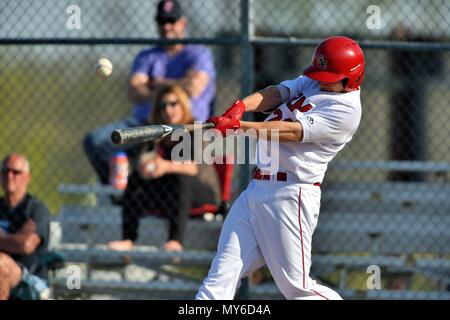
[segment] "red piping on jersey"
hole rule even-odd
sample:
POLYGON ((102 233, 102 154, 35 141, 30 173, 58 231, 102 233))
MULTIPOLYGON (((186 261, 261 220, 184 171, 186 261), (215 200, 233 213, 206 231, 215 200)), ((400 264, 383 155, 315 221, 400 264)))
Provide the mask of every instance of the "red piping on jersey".
POLYGON ((304 253, 303 236, 301 218, 301 187, 299 190, 299 201, 298 199, 299 205, 299 209, 298 214, 299 218, 300 234, 301 245, 302 255, 302 260, 303 278, 303 286, 304 290, 306 288, 305 281, 305 276, 304 257, 304 253))
POLYGON ((321 294, 314 290, 312 290, 312 291, 323 298, 327 300, 329 300, 329 299, 321 294))

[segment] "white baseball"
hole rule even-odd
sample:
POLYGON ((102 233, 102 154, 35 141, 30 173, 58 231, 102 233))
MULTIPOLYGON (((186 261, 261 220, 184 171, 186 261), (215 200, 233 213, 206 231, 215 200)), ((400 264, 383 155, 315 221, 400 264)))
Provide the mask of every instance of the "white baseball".
POLYGON ((111 62, 106 58, 101 58, 97 61, 96 68, 96 73, 100 78, 105 79, 111 75, 113 71, 113 66, 111 62))

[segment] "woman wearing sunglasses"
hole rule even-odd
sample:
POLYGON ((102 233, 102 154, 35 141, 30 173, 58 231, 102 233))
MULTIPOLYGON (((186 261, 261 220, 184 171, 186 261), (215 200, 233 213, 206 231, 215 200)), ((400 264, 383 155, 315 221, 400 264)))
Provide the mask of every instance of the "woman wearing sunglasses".
MULTIPOLYGON (((204 164, 196 164, 192 161, 172 161, 171 156, 172 150, 180 141, 171 141, 170 135, 153 144, 145 144, 135 169, 131 174, 122 201, 123 206, 122 217, 122 240, 109 243, 110 249, 121 250, 131 250, 138 236, 139 219, 143 214, 152 213, 167 219, 169 226, 168 239, 163 248, 168 251, 181 251, 184 231, 189 215, 190 209, 205 204, 217 205, 220 201, 220 187, 218 178, 213 166, 204 164)), ((159 124, 187 124, 193 122, 190 100, 185 91, 177 85, 163 87, 155 94, 154 107, 150 123, 159 124)))

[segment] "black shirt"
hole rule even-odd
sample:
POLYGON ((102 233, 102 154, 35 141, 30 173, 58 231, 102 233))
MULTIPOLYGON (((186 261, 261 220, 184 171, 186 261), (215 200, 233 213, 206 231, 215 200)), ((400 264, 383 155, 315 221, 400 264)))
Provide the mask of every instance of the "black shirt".
POLYGON ((47 278, 47 269, 36 270, 38 266, 40 257, 46 253, 47 251, 49 235, 49 220, 50 218, 48 209, 41 201, 27 193, 26 195, 18 205, 14 209, 9 208, 4 198, 0 198, 0 227, 6 232, 10 234, 17 233, 22 227, 27 220, 31 218, 36 223, 36 232, 42 240, 39 245, 33 253, 28 255, 20 254, 11 254, 11 257, 17 262, 22 264, 31 272, 45 279, 47 278))

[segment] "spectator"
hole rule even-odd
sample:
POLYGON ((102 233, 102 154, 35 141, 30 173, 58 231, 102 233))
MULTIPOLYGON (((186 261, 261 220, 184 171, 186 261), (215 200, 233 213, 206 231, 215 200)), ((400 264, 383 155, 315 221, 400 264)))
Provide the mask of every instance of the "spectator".
MULTIPOLYGON (((149 145, 144 148, 139 158, 137 170, 133 170, 123 197, 122 228, 123 240, 109 243, 110 248, 116 250, 130 250, 138 236, 139 216, 148 211, 158 211, 169 223, 169 239, 164 245, 164 249, 168 251, 179 251, 183 249, 182 243, 185 226, 189 215, 190 209, 205 204, 217 205, 220 201, 220 185, 214 166, 203 164, 198 165, 193 162, 187 161, 180 162, 171 160, 171 152, 176 143, 168 136, 157 142, 148 153, 149 145)), ((176 86, 161 87, 155 98, 152 120, 156 123, 175 124, 184 124, 193 122, 189 97, 181 87, 176 86)), ((188 135, 182 139, 191 137, 188 135)), ((192 141, 191 146, 195 145, 192 141)))
MULTIPOLYGON (((209 49, 202 45, 171 44, 152 48, 141 51, 134 60, 129 81, 128 97, 134 104, 133 115, 127 118, 93 130, 84 138, 84 149, 89 160, 98 174, 100 181, 104 184, 108 184, 108 169, 111 156, 119 148, 110 141, 111 132, 116 129, 144 125, 147 121, 152 108, 150 102, 155 92, 161 85, 178 84, 186 90, 191 98, 193 108, 192 112, 195 120, 204 121, 213 113, 213 103, 215 95, 215 72, 212 55, 209 49)), ((158 26, 158 31, 161 39, 184 39, 187 23, 187 18, 183 16, 179 2, 175 0, 164 0, 159 2, 155 19, 158 26)), ((135 145, 129 145, 124 149, 132 160, 136 157, 138 150, 135 145)))
POLYGON ((3 160, 1 168, 1 185, 4 192, 4 197, 0 198, 0 300, 11 298, 23 299, 24 288, 28 286, 40 293, 47 289, 47 269, 39 267, 40 257, 46 254, 49 235, 49 213, 47 207, 38 199, 27 193, 27 188, 30 178, 30 168, 28 160, 22 155, 13 153, 9 155, 3 160))

